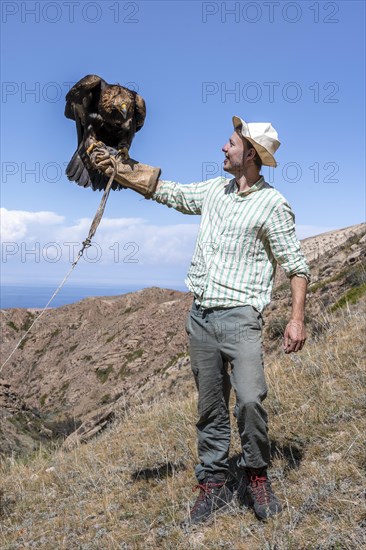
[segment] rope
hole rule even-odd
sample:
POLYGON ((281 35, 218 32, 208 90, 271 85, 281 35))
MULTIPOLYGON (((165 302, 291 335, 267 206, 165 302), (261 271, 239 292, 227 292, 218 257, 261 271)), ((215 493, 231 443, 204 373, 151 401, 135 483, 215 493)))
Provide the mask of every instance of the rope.
POLYGON ((36 323, 47 309, 50 304, 64 285, 72 272, 83 255, 85 249, 91 246, 91 241, 99 225, 105 209, 106 204, 112 184, 117 172, 117 162, 111 155, 110 159, 113 164, 113 171, 107 184, 97 211, 91 224, 87 238, 82 243, 82 247, 79 251, 68 272, 47 303, 18 342, 13 350, 0 368, 0 373, 5 365, 6 365, 15 352, 19 347, 36 323))

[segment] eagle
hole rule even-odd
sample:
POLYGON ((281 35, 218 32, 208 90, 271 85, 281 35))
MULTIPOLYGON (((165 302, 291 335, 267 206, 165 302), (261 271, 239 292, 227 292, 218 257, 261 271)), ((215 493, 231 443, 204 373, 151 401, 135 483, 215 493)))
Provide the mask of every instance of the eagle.
MULTIPOLYGON (((78 146, 66 169, 66 175, 70 181, 75 181, 79 186, 90 187, 94 190, 102 190, 106 188, 109 178, 93 166, 88 155, 88 139, 92 138, 103 143, 111 154, 125 161, 129 160, 129 150, 135 133, 143 127, 146 114, 145 100, 136 92, 118 84, 109 84, 98 75, 87 75, 76 83, 69 91, 66 96, 65 117, 76 121, 78 146)), ((120 189, 124 187, 114 181, 111 189, 120 189)))

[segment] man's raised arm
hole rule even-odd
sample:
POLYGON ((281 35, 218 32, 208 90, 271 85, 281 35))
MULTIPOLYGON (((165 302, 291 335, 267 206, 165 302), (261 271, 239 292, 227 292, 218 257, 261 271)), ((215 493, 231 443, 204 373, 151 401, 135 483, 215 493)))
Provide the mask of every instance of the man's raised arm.
POLYGON ((91 142, 87 152, 92 163, 95 168, 104 173, 107 177, 111 177, 115 169, 114 180, 118 182, 121 186, 133 189, 148 199, 152 199, 159 203, 164 204, 186 214, 201 214, 202 205, 204 197, 210 185, 211 180, 185 185, 170 181, 164 181, 160 179, 161 170, 138 162, 131 159, 124 161, 118 159, 112 158, 107 148, 100 142, 91 142))

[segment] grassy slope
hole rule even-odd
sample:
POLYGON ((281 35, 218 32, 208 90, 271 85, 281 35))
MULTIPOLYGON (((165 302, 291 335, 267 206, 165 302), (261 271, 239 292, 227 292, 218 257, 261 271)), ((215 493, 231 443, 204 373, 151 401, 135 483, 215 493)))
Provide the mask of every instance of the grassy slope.
MULTIPOLYGON (((219 549, 359 549, 366 546, 365 485, 365 456, 364 451, 365 427, 364 404, 365 372, 364 365, 365 301, 335 312, 329 316, 329 329, 316 340, 309 341, 301 354, 286 356, 277 351, 266 358, 267 377, 270 391, 266 404, 270 417, 270 431, 274 456, 271 471, 275 489, 284 504, 284 513, 266 524, 259 523, 250 511, 240 509, 234 502, 231 512, 216 518, 212 524, 187 533, 179 527, 189 503, 196 496, 192 492, 195 457, 195 398, 180 402, 163 401, 146 410, 143 405, 120 415, 120 419, 97 439, 69 453, 41 451, 26 461, 5 459, 1 466, 0 474, 3 493, 1 503, 0 547, 4 549, 30 548, 55 549, 137 549, 142 548, 219 549)), ((235 429, 231 457, 239 452, 237 433, 235 429)))

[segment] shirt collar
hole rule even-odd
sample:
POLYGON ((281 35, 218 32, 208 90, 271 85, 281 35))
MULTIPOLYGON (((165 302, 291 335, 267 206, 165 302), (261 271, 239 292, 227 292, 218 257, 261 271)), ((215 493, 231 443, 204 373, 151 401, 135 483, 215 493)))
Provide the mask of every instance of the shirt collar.
POLYGON ((260 179, 247 190, 242 192, 238 192, 238 185, 235 179, 234 178, 235 192, 240 196, 245 196, 253 192, 260 190, 263 186, 265 182, 263 175, 262 177, 261 175, 260 179))

